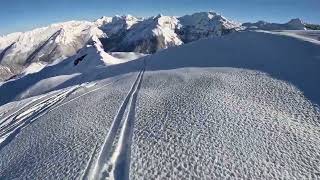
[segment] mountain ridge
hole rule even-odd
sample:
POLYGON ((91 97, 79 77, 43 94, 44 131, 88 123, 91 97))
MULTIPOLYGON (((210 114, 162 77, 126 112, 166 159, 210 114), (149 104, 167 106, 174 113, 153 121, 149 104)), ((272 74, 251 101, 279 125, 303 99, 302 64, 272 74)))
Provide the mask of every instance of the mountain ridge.
POLYGON ((241 24, 228 19, 221 15, 214 12, 200 12, 189 15, 179 16, 181 17, 160 15, 144 18, 127 15, 110 17, 104 16, 94 21, 69 21, 60 23, 56 23, 29 31, 12 33, 4 36, 0 36, 0 82, 20 73, 30 65, 37 62, 41 62, 45 64, 49 64, 56 60, 62 60, 74 55, 82 48, 92 41, 92 37, 97 37, 107 53, 116 52, 135 52, 147 54, 151 54, 163 49, 188 43, 201 39, 218 37, 246 29, 250 30, 261 29, 265 30, 300 29, 306 29, 303 25, 302 21, 298 19, 294 19, 287 23, 283 24, 269 23, 262 21, 255 23, 247 23, 241 24))
MULTIPOLYGON (((75 54, 89 42, 93 36, 99 38, 106 52, 125 52, 154 53, 160 50, 190 42, 203 38, 210 37, 210 31, 218 32, 213 28, 220 28, 223 23, 220 24, 219 17, 216 13, 215 25, 209 26, 204 30, 208 33, 193 34, 198 32, 196 31, 191 32, 184 30, 184 25, 179 22, 182 17, 168 16, 155 16, 148 18, 141 18, 130 15, 109 17, 104 16, 92 22, 86 21, 71 21, 60 23, 56 23, 49 26, 35 29, 31 31, 11 33, 5 36, 0 36, 0 54, 1 52, 0 66, 7 67, 1 69, 10 69, 10 71, 2 70, 0 78, 2 81, 22 72, 26 68, 34 62, 38 62, 51 63, 56 60, 65 59, 75 54)), ((220 36, 223 33, 216 33, 216 36, 220 36)), ((211 21, 212 17, 204 20, 211 21)), ((205 12, 201 14, 213 14, 205 12)), ((235 27, 240 25, 235 23, 235 27)))

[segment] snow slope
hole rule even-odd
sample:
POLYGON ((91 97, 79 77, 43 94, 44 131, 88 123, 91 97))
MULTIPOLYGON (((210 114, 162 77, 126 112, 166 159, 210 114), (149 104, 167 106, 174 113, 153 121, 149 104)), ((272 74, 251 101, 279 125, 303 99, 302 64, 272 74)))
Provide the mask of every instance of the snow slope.
POLYGON ((229 20, 222 16, 216 13, 212 12, 199 12, 201 13, 197 13, 180 17, 179 19, 181 26, 178 31, 178 33, 183 41, 184 43, 195 41, 201 39, 208 38, 217 37, 236 31, 241 30, 242 28, 240 24, 229 20))
POLYGON ((281 34, 294 37, 307 41, 312 42, 318 44, 320 43, 320 30, 284 30, 280 31, 277 31, 276 34, 281 34))
MULTIPOLYGON (((0 64, 7 67, 15 74, 19 73, 33 62, 44 62, 49 63, 59 59, 64 59, 73 55, 87 43, 92 36, 104 37, 104 33, 92 22, 80 21, 72 21, 63 23, 53 24, 49 26, 22 33, 15 33, 0 37, 0 64)), ((2 79, 6 79, 10 77, 10 73, 9 75, 0 77, 2 79)))
MULTIPOLYGON (((105 61, 98 58, 90 63, 90 59, 81 60, 72 72, 64 71, 64 75, 80 73, 58 86, 53 91, 17 99, 18 92, 11 92, 12 87, 22 87, 22 92, 27 91, 35 83, 55 76, 56 70, 66 66, 74 66, 72 62, 64 61, 54 66, 47 67, 37 73, 30 74, 18 80, 8 82, 0 85, 0 94, 6 93, 6 97, 0 99, 0 136, 2 140, 0 147, 0 178, 5 179, 21 178, 38 179, 90 179, 110 177, 117 179, 217 179, 228 178, 251 179, 274 179, 278 178, 293 179, 313 179, 320 178, 320 170, 318 165, 320 160, 320 108, 319 84, 320 46, 312 41, 275 32, 240 32, 217 38, 203 40, 177 47, 171 48, 137 60, 105 67, 105 61)), ((74 59, 82 57, 81 51, 74 59)), ((94 48, 96 53, 100 48, 94 48)))
POLYGON ((19 100, 19 99, 37 95, 54 90, 57 88, 65 87, 73 85, 77 85, 78 81, 74 80, 70 83, 71 79, 75 78, 82 74, 79 78, 83 81, 84 80, 88 81, 93 80, 95 74, 99 74, 106 66, 110 66, 116 64, 122 63, 125 61, 114 57, 110 55, 104 51, 101 43, 97 37, 93 36, 86 46, 78 51, 78 53, 71 57, 59 62, 56 64, 52 64, 49 66, 44 67, 37 73, 30 73, 31 69, 33 71, 37 71, 29 67, 23 75, 15 80, 8 81, 3 84, 0 89, 0 94, 6 94, 6 96, 0 96, 0 105, 14 100, 19 100), (18 83, 18 87, 20 88, 16 88, 18 83))
POLYGON ((109 54, 116 58, 122 61, 122 62, 126 62, 134 60, 141 58, 145 56, 147 56, 147 54, 138 53, 134 52, 112 52, 109 54))

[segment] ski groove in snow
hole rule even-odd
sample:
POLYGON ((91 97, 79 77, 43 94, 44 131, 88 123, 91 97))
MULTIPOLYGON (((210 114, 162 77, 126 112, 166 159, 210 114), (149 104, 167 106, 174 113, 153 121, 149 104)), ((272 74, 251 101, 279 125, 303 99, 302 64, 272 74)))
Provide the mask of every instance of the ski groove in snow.
POLYGON ((129 106, 129 111, 123 126, 121 130, 120 138, 115 151, 113 154, 111 159, 113 166, 111 173, 113 179, 129 179, 129 173, 130 159, 131 149, 132 139, 133 129, 135 117, 136 102, 138 93, 141 86, 142 81, 145 70, 145 67, 144 67, 137 86, 135 90, 132 95, 129 106))
MULTIPOLYGON (((97 160, 93 168, 88 166, 90 173, 84 175, 83 179, 103 179, 111 176, 112 178, 117 179, 128 179, 129 171, 129 163, 130 149, 131 138, 135 112, 135 105, 137 94, 141 84, 146 65, 146 61, 144 61, 144 65, 142 69, 139 73, 135 81, 125 99, 120 107, 103 144, 97 160), (120 131, 120 137, 117 143, 117 146, 114 152, 112 152, 112 146, 115 140, 118 131, 120 131), (120 130, 120 125, 127 111, 128 111, 126 119, 124 120, 122 128, 120 130), (108 173, 108 166, 111 162, 112 168, 108 173), (120 173, 126 177, 120 177, 120 173)), ((84 171, 87 172, 88 170, 84 171)))
POLYGON ((94 155, 95 155, 97 150, 98 144, 96 144, 91 155, 86 168, 84 171, 84 173, 80 179, 85 179, 85 177, 87 177, 89 175, 90 171, 90 166, 91 168, 94 161, 94 155))
POLYGON ((27 126, 33 122, 40 116, 45 113, 52 107, 53 107, 60 102, 61 102, 66 98, 72 93, 80 87, 73 87, 75 88, 68 89, 50 97, 43 100, 38 103, 36 103, 30 107, 26 107, 25 106, 26 110, 22 110, 22 112, 18 111, 15 115, 11 116, 10 116, 2 121, 1 120, 0 131, 0 149, 2 148, 12 140, 21 130, 22 129, 27 126))

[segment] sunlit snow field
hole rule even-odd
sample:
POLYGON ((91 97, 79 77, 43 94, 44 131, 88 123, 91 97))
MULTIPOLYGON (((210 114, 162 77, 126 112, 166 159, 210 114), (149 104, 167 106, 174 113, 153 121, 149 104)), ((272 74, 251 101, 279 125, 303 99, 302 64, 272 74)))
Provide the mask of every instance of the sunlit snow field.
MULTIPOLYGON (((113 53, 115 58, 123 59, 122 63, 105 66, 100 57, 109 58, 100 54, 82 62, 72 70, 73 62, 64 61, 52 66, 46 67, 40 71, 0 85, 0 179, 93 179, 102 178, 131 179, 208 179, 223 178, 256 179, 313 179, 320 178, 320 92, 320 44, 318 31, 293 31, 265 32, 240 32, 213 39, 206 39, 161 51, 153 55, 129 54, 113 53)), ((86 52, 97 52, 89 47, 86 52)))

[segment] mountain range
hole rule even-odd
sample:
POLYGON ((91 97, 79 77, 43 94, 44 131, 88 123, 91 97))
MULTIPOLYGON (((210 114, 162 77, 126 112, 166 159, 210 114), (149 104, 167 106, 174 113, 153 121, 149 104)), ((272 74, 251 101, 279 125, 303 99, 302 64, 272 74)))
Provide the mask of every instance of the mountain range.
POLYGON ((219 37, 230 33, 247 29, 278 30, 298 29, 301 30, 306 28, 303 22, 299 19, 295 19, 285 24, 281 24, 269 23, 261 21, 256 23, 245 23, 243 24, 232 21, 214 12, 202 12, 180 17, 160 15, 148 18, 140 18, 129 15, 125 16, 103 17, 93 22, 83 21, 72 21, 61 23, 53 24, 47 27, 39 28, 31 31, 14 33, 0 37, 0 81, 6 80, 10 78, 14 78, 30 66, 41 68, 54 61, 58 60, 62 60, 74 55, 90 41, 95 37, 100 41, 105 52, 137 52, 147 54, 151 54, 163 49, 188 43, 201 39, 219 37))
POLYGON ((0 179, 82 179, 86 180, 107 179, 123 180, 136 179, 320 179, 320 92, 320 31, 305 30, 310 27, 297 18, 284 24, 262 22, 241 24, 228 20, 212 11, 179 17, 159 15, 151 18, 140 18, 129 16, 103 17, 93 22, 75 21, 55 24, 23 33, 13 33, 0 38, 1 76, 5 81, 0 82, 0 179))

